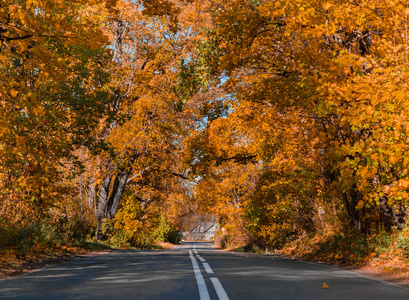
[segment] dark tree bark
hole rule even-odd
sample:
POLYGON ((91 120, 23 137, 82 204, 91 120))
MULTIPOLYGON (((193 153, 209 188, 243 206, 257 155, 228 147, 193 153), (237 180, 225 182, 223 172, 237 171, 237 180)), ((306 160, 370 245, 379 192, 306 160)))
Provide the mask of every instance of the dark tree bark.
POLYGON ((94 199, 95 199, 96 191, 95 178, 92 177, 91 180, 91 182, 89 186, 88 201, 88 203, 87 203, 89 207, 93 207, 94 199))
POLYGON ((111 189, 111 192, 104 210, 104 217, 109 218, 111 218, 110 213, 110 212, 114 199, 117 189, 118 189, 119 181, 118 175, 115 175, 115 177, 113 185, 111 189))
POLYGON ((98 201, 97 220, 97 225, 95 233, 95 237, 97 240, 101 239, 101 231, 100 233, 102 220, 105 216, 105 212, 109 193, 109 189, 113 175, 108 175, 103 181, 101 185, 99 197, 98 201))
POLYGON ((118 212, 120 201, 125 190, 125 189, 127 182, 128 177, 128 173, 123 173, 119 179, 119 182, 115 193, 113 199, 112 205, 108 214, 110 218, 113 218, 116 214, 118 212))
POLYGON ((388 203, 388 198, 385 196, 381 197, 379 197, 380 203, 379 208, 380 206, 380 218, 383 222, 383 226, 384 225, 386 229, 390 229, 393 225, 396 225, 399 229, 403 229, 404 222, 404 218, 405 214, 403 210, 394 206, 390 206, 388 203))

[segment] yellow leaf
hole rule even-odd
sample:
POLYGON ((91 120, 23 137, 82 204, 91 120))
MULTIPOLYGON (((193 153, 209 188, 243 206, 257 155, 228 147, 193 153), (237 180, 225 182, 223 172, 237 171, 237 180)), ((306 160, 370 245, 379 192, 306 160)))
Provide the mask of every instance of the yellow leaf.
POLYGON ((19 92, 15 90, 11 90, 10 93, 13 98, 17 97, 19 92))
POLYGON ((365 204, 362 200, 360 200, 357 205, 356 208, 359 209, 363 209, 363 208, 365 204))

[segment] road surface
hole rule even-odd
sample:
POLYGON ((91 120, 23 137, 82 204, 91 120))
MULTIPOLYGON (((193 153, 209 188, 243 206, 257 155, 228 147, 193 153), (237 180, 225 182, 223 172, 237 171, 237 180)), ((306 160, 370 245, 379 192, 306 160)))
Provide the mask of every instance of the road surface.
POLYGON ((226 252, 213 249, 212 243, 187 243, 165 251, 138 251, 124 250, 80 259, 49 267, 10 279, 0 281, 0 299, 183 299, 252 299, 343 299, 368 299, 397 300, 409 299, 409 289, 359 275, 353 272, 321 264, 286 259, 271 255, 262 255, 226 252), (324 282, 329 288, 323 288, 324 282))

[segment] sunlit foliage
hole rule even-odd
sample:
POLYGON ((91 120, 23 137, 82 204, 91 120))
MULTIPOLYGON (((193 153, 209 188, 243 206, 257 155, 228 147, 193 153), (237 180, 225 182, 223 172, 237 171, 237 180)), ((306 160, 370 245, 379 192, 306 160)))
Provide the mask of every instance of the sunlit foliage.
POLYGON ((147 246, 180 228, 181 218, 195 211, 215 214, 231 245, 251 243, 278 248, 293 239, 321 230, 333 231, 353 227, 365 235, 381 228, 403 227, 409 198, 408 121, 408 4, 402 0, 378 1, 302 0, 291 1, 247 0, 208 1, 176 0, 134 1, 8 1, 0 5, 0 130, 0 210, 4 224, 55 224, 54 230, 68 231, 74 228, 83 228, 82 238, 95 229, 95 238, 108 240, 111 244, 147 246))

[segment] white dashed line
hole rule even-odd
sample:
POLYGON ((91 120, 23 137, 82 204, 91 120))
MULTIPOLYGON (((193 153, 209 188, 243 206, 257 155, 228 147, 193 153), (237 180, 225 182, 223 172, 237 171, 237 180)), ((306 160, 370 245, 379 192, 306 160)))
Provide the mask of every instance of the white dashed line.
MULTIPOLYGON (((196 249, 196 245, 193 245, 193 251, 189 250, 189 255, 192 261, 192 263, 197 282, 199 288, 200 300, 206 299, 210 299, 206 284, 200 270, 200 268, 193 254, 193 252, 197 255, 195 256, 201 261, 203 266, 205 270, 208 274, 214 274, 214 273, 210 266, 206 261, 206 260, 199 255, 196 249)), ((217 277, 210 277, 211 281, 213 285, 219 300, 229 300, 228 296, 220 282, 217 277)))
POLYGON ((195 276, 198 286, 199 290, 200 300, 210 300, 210 298, 209 293, 207 289, 206 284, 200 270, 200 268, 191 250, 189 250, 189 255, 191 259, 194 272, 195 276))
POLYGON ((202 262, 206 262, 206 260, 199 255, 198 254, 196 255, 198 259, 202 262))
POLYGON ((214 277, 212 277, 210 278, 212 282, 218 296, 219 300, 229 300, 229 299, 225 291, 218 278, 214 277))
POLYGON ((203 261, 203 266, 208 274, 212 274, 214 273, 208 263, 204 262, 203 261))

